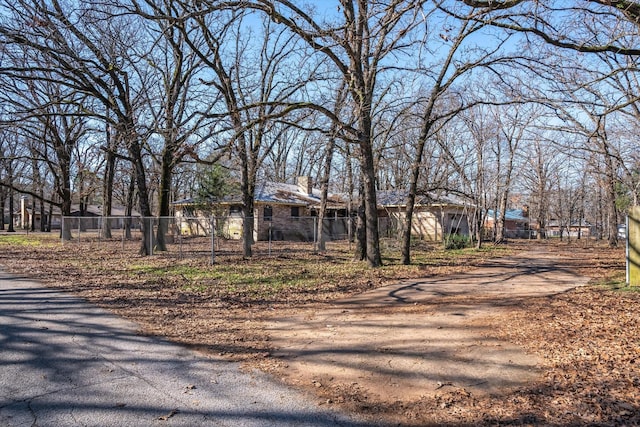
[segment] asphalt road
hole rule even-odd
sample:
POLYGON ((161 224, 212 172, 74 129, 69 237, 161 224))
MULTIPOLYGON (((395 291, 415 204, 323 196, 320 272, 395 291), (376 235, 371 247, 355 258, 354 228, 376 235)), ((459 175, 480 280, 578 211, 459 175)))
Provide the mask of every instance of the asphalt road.
POLYGON ((367 424, 317 405, 314 399, 286 387, 260 372, 242 372, 238 364, 211 358, 156 338, 140 335, 136 324, 117 317, 70 294, 46 288, 33 281, 0 273, 0 426, 276 426, 363 426, 367 424))

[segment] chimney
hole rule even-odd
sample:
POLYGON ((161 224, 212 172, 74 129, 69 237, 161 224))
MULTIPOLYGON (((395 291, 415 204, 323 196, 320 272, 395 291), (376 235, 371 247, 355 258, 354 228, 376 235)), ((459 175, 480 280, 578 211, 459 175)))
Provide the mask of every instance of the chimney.
POLYGON ((312 190, 313 190, 311 177, 307 176, 298 176, 297 180, 298 190, 299 192, 304 194, 307 195, 312 195, 312 190))

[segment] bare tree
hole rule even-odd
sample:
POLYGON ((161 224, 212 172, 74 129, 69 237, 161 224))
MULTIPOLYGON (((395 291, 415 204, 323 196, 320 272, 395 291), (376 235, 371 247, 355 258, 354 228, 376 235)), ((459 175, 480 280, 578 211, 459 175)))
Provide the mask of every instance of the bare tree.
POLYGON ((618 197, 617 190, 620 181, 619 170, 623 162, 619 148, 609 136, 608 119, 609 114, 606 97, 594 87, 585 89, 590 95, 588 100, 584 90, 572 91, 573 84, 568 87, 568 96, 573 102, 555 110, 562 122, 553 128, 573 137, 567 142, 556 141, 556 145, 559 145, 573 156, 590 162, 592 169, 600 174, 608 221, 608 240, 610 246, 617 246, 617 233, 618 215, 617 201, 618 197))
MULTIPOLYGON (((418 63, 418 71, 428 77, 427 81, 433 82, 430 86, 426 86, 423 93, 419 96, 421 130, 416 142, 415 156, 412 162, 406 206, 405 224, 403 228, 402 259, 405 264, 410 264, 410 247, 412 228, 413 212, 424 152, 425 145, 432 136, 434 128, 439 121, 459 114, 464 110, 480 101, 468 97, 464 98, 458 95, 461 90, 454 87, 457 82, 479 68, 486 68, 496 73, 502 63, 509 63, 513 60, 507 57, 502 45, 508 37, 503 40, 497 40, 493 45, 487 46, 475 43, 472 38, 479 35, 485 26, 484 22, 475 19, 475 11, 466 15, 456 12, 456 19, 452 22, 445 21, 438 36, 439 41, 427 39, 423 42, 420 57, 422 62, 418 63), (441 50, 431 47, 442 42, 441 50), (456 95, 447 97, 450 91, 456 95), (461 100, 454 101, 453 96, 461 100)), ((440 9, 437 4, 428 15, 434 15, 433 21, 438 21, 440 9)), ((433 32, 424 36, 433 36, 433 32)))
MULTIPOLYGON (((101 109, 89 110, 85 114, 111 121, 120 141, 125 145, 128 157, 135 171, 140 212, 143 217, 150 218, 151 212, 143 152, 146 135, 139 125, 141 115, 137 109, 136 96, 143 85, 144 73, 138 67, 144 62, 137 62, 133 47, 142 41, 138 36, 139 25, 129 16, 117 15, 107 4, 61 4, 56 0, 44 3, 37 0, 21 0, 1 3, 7 17, 0 25, 0 39, 5 46, 23 50, 26 57, 34 61, 30 64, 3 70, 23 79, 38 80, 47 74, 49 79, 74 91, 89 95, 105 107, 101 109), (43 63, 35 62, 35 58, 46 58, 46 68, 43 63), (105 117, 104 111, 112 112, 113 116, 105 117)), ((143 238, 140 250, 141 254, 150 254, 153 242, 148 238, 151 221, 145 221, 143 228, 143 238)), ((85 108, 93 104, 84 104, 85 108)))
POLYGON ((522 175, 524 179, 524 186, 529 192, 532 206, 530 208, 530 215, 536 219, 537 238, 542 239, 547 237, 546 230, 549 214, 550 193, 553 185, 553 174, 563 162, 565 158, 559 150, 557 146, 551 142, 553 138, 544 136, 544 132, 540 132, 525 148, 525 167, 523 168, 522 175))
POLYGON ((529 128, 533 126, 539 117, 539 113, 533 104, 514 104, 504 108, 492 110, 491 116, 495 121, 498 133, 496 143, 494 147, 498 176, 496 189, 498 222, 496 220, 496 229, 495 242, 503 242, 506 238, 506 232, 505 227, 508 202, 517 173, 516 166, 522 147, 530 142, 529 128))
POLYGON ((204 81, 221 95, 224 105, 219 112, 208 116, 220 119, 221 137, 227 139, 227 144, 239 165, 244 218, 243 227, 243 255, 249 258, 252 254, 255 187, 259 169, 275 144, 276 139, 267 137, 272 132, 282 132, 282 128, 276 130, 273 126, 274 120, 285 116, 288 112, 281 107, 306 83, 297 79, 284 79, 282 74, 296 58, 293 54, 295 42, 292 36, 265 21, 259 35, 261 41, 256 50, 252 50, 256 45, 248 42, 257 38, 243 18, 243 11, 234 11, 223 17, 221 11, 207 11, 192 14, 182 28, 187 42, 213 76, 204 81), (185 30, 193 26, 199 30, 197 37, 206 40, 206 46, 197 46, 193 41, 194 34, 185 30))
POLYGON ((314 15, 312 10, 305 10, 289 0, 253 0, 236 4, 264 12, 275 22, 288 28, 318 54, 329 60, 340 77, 338 81, 346 81, 351 102, 358 118, 353 126, 337 117, 321 103, 312 103, 307 106, 322 112, 338 124, 342 137, 357 144, 364 204, 362 211, 366 227, 363 235, 366 241, 360 244, 367 249, 364 254, 369 265, 374 267, 382 265, 379 241, 376 190, 376 171, 374 159, 374 107, 377 97, 382 93, 384 84, 380 77, 386 67, 385 61, 395 54, 400 54, 402 49, 410 49, 411 40, 408 36, 417 25, 423 2, 407 1, 386 2, 361 0, 340 0, 337 13, 326 19, 314 15))
MULTIPOLYGON (((321 172, 319 172, 320 177, 320 182, 321 198, 317 221, 318 251, 326 251, 326 246, 325 219, 327 204, 330 182, 330 178, 332 174, 332 165, 337 143, 337 132, 336 123, 332 122, 331 130, 328 136, 329 140, 324 152, 324 160, 321 172)), ((338 117, 343 116, 341 111, 344 107, 344 102, 346 95, 346 89, 344 85, 339 88, 335 98, 336 98, 334 115, 338 117)))
POLYGON ((558 5, 552 3, 529 0, 459 0, 478 14, 478 19, 493 26, 534 36, 555 47, 586 53, 595 53, 610 52, 619 55, 636 56, 640 54, 637 37, 640 26, 640 4, 632 0, 599 0, 571 1, 558 5))
MULTIPOLYGON (((156 241, 156 250, 166 250, 165 234, 167 233, 175 167, 187 159, 194 161, 202 161, 197 153, 199 143, 207 139, 208 128, 213 125, 206 117, 215 106, 217 94, 211 94, 200 81, 204 76, 200 75, 204 65, 200 56, 194 49, 199 51, 207 46, 201 35, 185 28, 180 18, 184 11, 176 4, 145 0, 140 2, 132 1, 130 5, 133 11, 143 17, 151 40, 150 51, 144 54, 151 66, 149 73, 152 78, 144 90, 149 112, 153 118, 153 130, 159 137, 161 143, 157 153, 151 153, 159 167, 158 212, 159 217, 156 241)), ((224 154, 225 150, 220 150, 217 156, 208 155, 207 162, 214 163, 224 154)))
POLYGON ((465 152, 456 163, 455 169, 460 175, 462 179, 462 187, 475 208, 473 214, 473 229, 475 233, 474 239, 477 249, 481 247, 483 239, 482 232, 490 202, 492 191, 497 185, 498 175, 494 167, 496 160, 492 149, 497 139, 495 124, 490 120, 489 115, 481 114, 482 109, 474 109, 460 115, 467 130, 470 147, 461 151, 465 152))
MULTIPOLYGON (((13 110, 13 116, 21 119, 14 122, 13 131, 21 136, 18 140, 30 154, 22 160, 30 163, 37 181, 36 169, 48 170, 54 182, 53 190, 56 194, 45 194, 42 187, 44 182, 34 182, 34 187, 28 192, 34 202, 39 199, 42 207, 44 202, 61 207, 62 216, 69 216, 71 212, 72 194, 71 188, 72 174, 72 157, 87 129, 86 122, 83 118, 77 105, 78 97, 54 81, 46 81, 47 74, 42 74, 42 81, 29 78, 23 79, 10 74, 2 76, 5 90, 2 95, 5 105, 13 110), (61 102, 64 98, 68 102, 61 102)), ((66 240, 71 238, 70 230, 66 230, 62 238, 66 240)), ((15 62, 14 64, 21 67, 25 64, 15 62)))
MULTIPOLYGON (((8 199, 8 217, 7 232, 15 232, 14 224, 15 200, 14 165, 16 161, 16 149, 19 147, 15 140, 15 134, 4 126, 0 128, 0 179, 0 185, 2 188, 2 218, 3 225, 4 219, 5 199, 8 199)), ((1 228, 4 230, 4 226, 1 228)))
POLYGON ((105 161, 103 179, 103 187, 102 191, 103 195, 102 214, 106 220, 103 221, 102 228, 103 237, 107 239, 112 238, 111 227, 111 222, 107 219, 112 215, 113 199, 113 189, 116 169, 116 165, 118 158, 116 154, 118 144, 114 136, 111 131, 111 126, 108 119, 105 124, 105 138, 106 142, 105 147, 105 161))

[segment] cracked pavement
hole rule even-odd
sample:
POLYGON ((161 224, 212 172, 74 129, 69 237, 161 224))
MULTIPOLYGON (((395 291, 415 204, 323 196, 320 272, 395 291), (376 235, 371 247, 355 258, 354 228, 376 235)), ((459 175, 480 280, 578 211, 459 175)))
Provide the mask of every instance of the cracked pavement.
POLYGON ((49 289, 34 281, 0 273, 0 426, 196 426, 335 426, 362 426, 367 424, 317 405, 315 399, 287 387, 258 371, 242 372, 238 364, 209 357, 160 339, 139 334, 137 325, 98 308, 71 294, 49 289))

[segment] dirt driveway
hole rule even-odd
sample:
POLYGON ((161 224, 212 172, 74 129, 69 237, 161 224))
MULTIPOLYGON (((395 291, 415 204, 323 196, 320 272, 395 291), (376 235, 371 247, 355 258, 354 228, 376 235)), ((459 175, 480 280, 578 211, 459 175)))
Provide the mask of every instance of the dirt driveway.
POLYGON ((539 378, 539 359, 516 346, 496 338, 492 332, 496 313, 518 306, 523 298, 560 293, 587 283, 589 278, 578 275, 558 263, 553 254, 545 250, 533 250, 503 259, 496 259, 472 271, 454 276, 428 278, 382 287, 350 299, 334 302, 323 309, 310 311, 298 311, 268 322, 266 329, 274 351, 273 355, 281 361, 278 372, 288 383, 314 390, 330 403, 346 394, 356 395, 369 404, 387 406, 398 401, 409 401, 427 398, 451 389, 476 395, 501 394, 539 378))

